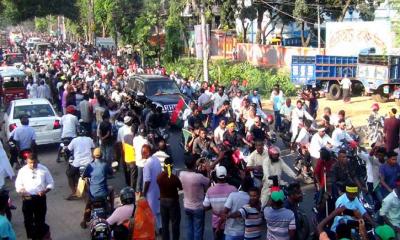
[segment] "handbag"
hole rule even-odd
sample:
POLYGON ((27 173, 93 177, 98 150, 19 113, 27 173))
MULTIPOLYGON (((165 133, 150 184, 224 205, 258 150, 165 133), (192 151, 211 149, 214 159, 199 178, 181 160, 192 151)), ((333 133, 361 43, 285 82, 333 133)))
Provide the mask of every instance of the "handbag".
POLYGON ((83 179, 81 176, 78 181, 77 189, 76 192, 76 196, 79 197, 83 197, 86 192, 86 187, 87 187, 86 183, 86 179, 83 179))

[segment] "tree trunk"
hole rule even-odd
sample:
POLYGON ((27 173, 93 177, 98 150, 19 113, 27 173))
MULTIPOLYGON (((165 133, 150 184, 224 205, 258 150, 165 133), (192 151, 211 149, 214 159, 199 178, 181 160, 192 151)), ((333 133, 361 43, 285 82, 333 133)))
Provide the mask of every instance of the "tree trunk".
POLYGON ((102 37, 105 38, 106 36, 106 27, 105 23, 102 23, 102 37))
POLYGON ((305 24, 304 22, 301 22, 301 40, 303 48, 305 44, 304 34, 305 24))
POLYGON ((264 8, 259 6, 257 9, 257 28, 256 39, 256 43, 261 44, 262 44, 262 23, 265 11, 265 9, 264 8))
POLYGON ((243 35, 243 43, 247 43, 247 25, 246 27, 243 19, 242 21, 243 35))
POLYGON ((351 3, 351 0, 346 0, 345 4, 342 10, 342 12, 337 21, 340 22, 342 22, 344 18, 351 3))
MULTIPOLYGON (((304 47, 308 47, 310 43, 311 37, 311 27, 307 36, 307 38, 304 42, 303 39, 304 41, 304 36, 302 36, 302 45, 304 47)), ((304 29, 301 30, 303 31, 302 35, 304 34, 304 29)))

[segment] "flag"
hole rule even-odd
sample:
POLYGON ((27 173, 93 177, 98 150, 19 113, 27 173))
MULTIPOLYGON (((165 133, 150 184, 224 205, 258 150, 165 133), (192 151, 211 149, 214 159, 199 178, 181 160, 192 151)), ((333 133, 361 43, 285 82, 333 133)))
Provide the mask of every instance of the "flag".
POLYGON ((178 125, 179 124, 181 120, 181 116, 183 112, 186 108, 187 106, 183 98, 181 96, 180 98, 173 112, 172 112, 170 120, 171 124, 176 125, 178 125))

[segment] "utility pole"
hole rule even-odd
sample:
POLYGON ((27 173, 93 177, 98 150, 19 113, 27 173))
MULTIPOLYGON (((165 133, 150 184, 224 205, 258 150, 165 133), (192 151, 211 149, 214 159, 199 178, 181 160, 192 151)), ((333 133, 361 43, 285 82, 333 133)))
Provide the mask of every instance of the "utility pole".
POLYGON ((319 2, 318 0, 317 12, 318 30, 318 51, 320 51, 321 47, 321 34, 320 19, 320 7, 319 2))
POLYGON ((200 16, 201 20, 202 38, 202 47, 203 67, 203 79, 206 83, 207 82, 209 81, 208 66, 208 47, 207 30, 205 12, 205 5, 204 0, 201 0, 200 5, 200 16))

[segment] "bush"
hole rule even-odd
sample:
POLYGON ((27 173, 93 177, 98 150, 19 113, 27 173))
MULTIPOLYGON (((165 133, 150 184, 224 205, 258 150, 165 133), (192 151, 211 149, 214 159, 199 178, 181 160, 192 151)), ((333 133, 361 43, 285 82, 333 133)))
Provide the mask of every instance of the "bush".
MULTIPOLYGON (((209 62, 209 75, 211 83, 216 81, 225 86, 229 86, 233 79, 247 80, 248 84, 247 89, 259 88, 260 95, 269 96, 272 91, 272 89, 275 84, 279 84, 286 96, 293 96, 297 93, 295 87, 290 80, 289 73, 281 70, 261 68, 256 67, 246 62, 242 62, 238 63, 225 60, 218 60, 209 62)), ((184 58, 172 63, 166 63, 165 66, 168 72, 174 71, 179 73, 184 78, 200 79, 202 74, 202 61, 191 58, 184 58)))

